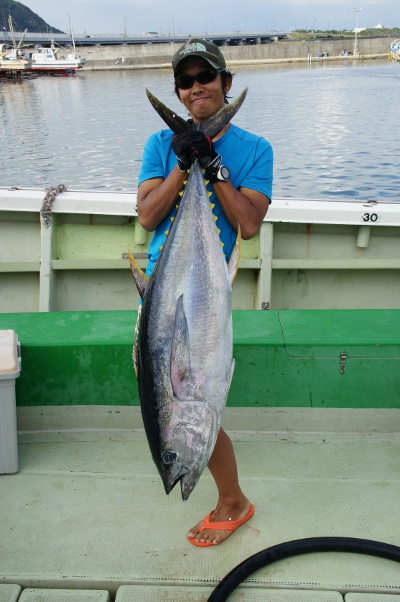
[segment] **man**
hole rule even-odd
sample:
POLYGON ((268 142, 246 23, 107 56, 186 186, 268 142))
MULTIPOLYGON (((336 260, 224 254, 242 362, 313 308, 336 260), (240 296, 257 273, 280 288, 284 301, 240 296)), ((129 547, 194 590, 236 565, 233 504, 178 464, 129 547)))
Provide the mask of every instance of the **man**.
MULTIPOLYGON (((211 142, 203 133, 190 130, 176 136, 169 130, 163 130, 151 136, 144 150, 142 167, 139 177, 137 208, 140 223, 146 230, 155 232, 149 247, 149 261, 146 273, 150 275, 157 260, 168 229, 191 164, 196 158, 205 170, 205 177, 210 183, 206 186, 212 194, 210 198, 227 262, 234 247, 239 223, 243 239, 250 239, 257 234, 268 209, 272 191, 273 152, 270 144, 265 140, 228 123, 211 142)), ((205 122, 223 108, 232 85, 232 74, 227 70, 225 60, 219 48, 207 40, 191 39, 178 50, 172 60, 176 94, 195 124, 205 122)), ((216 484, 219 496, 215 510, 188 532, 189 541, 196 546, 205 547, 221 543, 254 514, 254 508, 239 486, 236 462, 232 444, 227 434, 221 429, 212 455, 208 465, 216 484)))

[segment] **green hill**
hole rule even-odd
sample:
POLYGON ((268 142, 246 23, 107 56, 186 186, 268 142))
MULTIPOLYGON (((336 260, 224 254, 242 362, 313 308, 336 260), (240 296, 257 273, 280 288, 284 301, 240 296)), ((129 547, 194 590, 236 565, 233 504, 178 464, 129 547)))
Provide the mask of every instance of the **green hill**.
POLYGON ((15 31, 23 31, 27 28, 29 32, 42 33, 63 33, 63 32, 49 25, 33 11, 23 4, 14 0, 0 0, 0 26, 3 31, 9 31, 9 26, 8 19, 10 15, 12 17, 13 25, 15 31))

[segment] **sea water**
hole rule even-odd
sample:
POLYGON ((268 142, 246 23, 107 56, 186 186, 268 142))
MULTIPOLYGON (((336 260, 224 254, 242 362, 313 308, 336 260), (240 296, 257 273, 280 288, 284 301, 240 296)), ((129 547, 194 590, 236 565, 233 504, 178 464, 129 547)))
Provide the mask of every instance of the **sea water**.
MULTIPOLYGON (((231 98, 236 97, 245 87, 249 88, 248 96, 234 120, 236 124, 270 140, 275 152, 274 197, 339 199, 400 201, 400 158, 398 136, 400 85, 400 65, 382 61, 361 62, 350 59, 343 62, 307 65, 235 67, 231 98)), ((146 87, 164 103, 183 117, 188 117, 173 90, 172 71, 168 69, 81 72, 73 76, 39 76, 19 82, 0 81, 0 136, 2 151, 0 166, 0 187, 44 188, 62 183, 72 190, 136 191, 144 143, 150 134, 165 126, 150 104, 145 93, 146 87)))

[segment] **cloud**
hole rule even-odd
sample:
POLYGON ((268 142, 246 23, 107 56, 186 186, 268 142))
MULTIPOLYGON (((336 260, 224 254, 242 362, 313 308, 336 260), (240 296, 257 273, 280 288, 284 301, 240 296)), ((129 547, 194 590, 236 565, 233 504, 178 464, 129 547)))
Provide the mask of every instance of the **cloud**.
MULTIPOLYGON (((40 16, 50 25, 66 31, 68 27, 68 14, 75 33, 121 33, 126 25, 127 31, 132 34, 147 31, 159 31, 165 33, 204 33, 238 31, 249 32, 270 30, 289 31, 293 29, 353 29, 355 25, 354 3, 349 5, 348 0, 274 0, 262 4, 257 0, 249 0, 245 3, 241 0, 230 0, 229 5, 225 2, 217 3, 213 0, 203 0, 201 16, 189 10, 187 0, 176 0, 171 4, 161 0, 138 0, 134 3, 130 0, 117 0, 111 3, 107 0, 65 0, 60 11, 60 4, 52 0, 25 0, 25 4, 40 16)), ((397 3, 390 0, 359 0, 355 7, 361 4, 363 10, 359 17, 359 27, 373 27, 379 22, 388 27, 400 26, 397 3)))

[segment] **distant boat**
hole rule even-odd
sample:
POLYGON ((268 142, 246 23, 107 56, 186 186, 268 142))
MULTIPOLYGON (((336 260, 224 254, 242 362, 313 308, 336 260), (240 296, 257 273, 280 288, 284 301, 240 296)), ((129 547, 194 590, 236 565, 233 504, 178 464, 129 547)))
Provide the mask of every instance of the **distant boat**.
POLYGON ((10 15, 8 21, 12 40, 12 44, 6 43, 0 44, 0 77, 6 76, 7 77, 12 73, 30 70, 30 63, 25 59, 22 44, 27 30, 26 28, 18 44, 16 43, 12 18, 10 15))
POLYGON ((73 53, 68 53, 64 56, 57 57, 60 50, 65 50, 61 46, 56 47, 52 39, 49 47, 38 46, 31 50, 28 49, 24 50, 22 45, 27 29, 25 31, 18 45, 16 44, 12 19, 10 15, 9 20, 9 26, 13 44, 0 44, 0 52, 1 70, 4 71, 9 67, 11 61, 20 69, 28 69, 33 72, 40 73, 49 72, 59 74, 70 73, 74 73, 76 69, 82 68, 87 59, 78 57, 76 53, 75 43, 71 26, 70 27, 73 49, 73 53))
POLYGON ((61 49, 61 47, 57 49, 52 41, 50 47, 44 47, 40 46, 35 48, 33 52, 29 52, 29 59, 31 62, 31 67, 32 71, 37 72, 66 73, 73 73, 84 66, 86 59, 77 56, 75 52, 66 54, 66 56, 61 56, 58 58, 57 54, 61 49))
POLYGON ((21 75, 23 73, 30 72, 31 68, 30 62, 23 57, 23 53, 19 47, 6 44, 0 44, 0 78, 3 79, 21 75))
POLYGON ((16 60, 19 58, 19 54, 17 50, 11 45, 7 44, 0 44, 0 60, 16 60))

